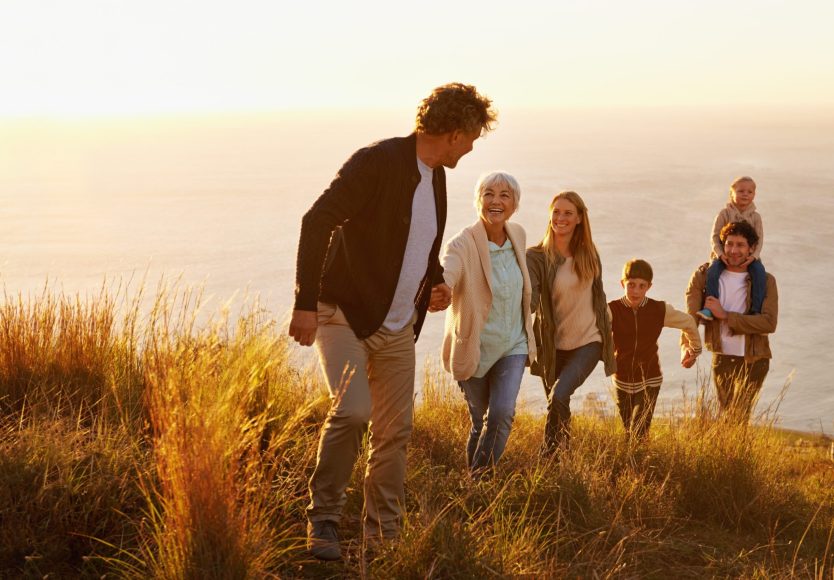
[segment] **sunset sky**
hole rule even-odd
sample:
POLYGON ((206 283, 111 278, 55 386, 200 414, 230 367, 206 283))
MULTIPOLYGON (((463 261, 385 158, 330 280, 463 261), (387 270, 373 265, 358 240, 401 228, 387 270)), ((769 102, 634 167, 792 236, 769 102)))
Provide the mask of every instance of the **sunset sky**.
POLYGON ((455 79, 475 84, 504 107, 659 105, 834 105, 834 3, 830 0, 704 0, 516 1, 499 3, 428 0, 413 4, 387 1, 247 1, 1 0, 0 11, 0 117, 122 115, 271 111, 304 108, 409 108, 429 88, 455 79))

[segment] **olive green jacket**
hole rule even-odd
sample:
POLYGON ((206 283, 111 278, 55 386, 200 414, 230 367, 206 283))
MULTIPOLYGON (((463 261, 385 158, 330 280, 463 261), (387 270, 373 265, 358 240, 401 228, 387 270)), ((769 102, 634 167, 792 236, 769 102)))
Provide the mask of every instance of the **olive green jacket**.
MULTIPOLYGON (((564 258, 552 266, 548 264, 543 248, 536 246, 527 249, 526 255, 532 290, 532 309, 535 315, 533 328, 536 341, 537 357, 530 367, 531 373, 541 377, 545 385, 549 388, 553 386, 557 380, 556 371, 557 351, 555 345, 555 333, 558 322, 555 318, 551 299, 557 268, 564 262, 564 258)), ((602 338, 601 359, 604 363, 606 377, 612 375, 616 370, 610 315, 600 275, 593 282, 592 288, 593 304, 597 327, 602 338)))

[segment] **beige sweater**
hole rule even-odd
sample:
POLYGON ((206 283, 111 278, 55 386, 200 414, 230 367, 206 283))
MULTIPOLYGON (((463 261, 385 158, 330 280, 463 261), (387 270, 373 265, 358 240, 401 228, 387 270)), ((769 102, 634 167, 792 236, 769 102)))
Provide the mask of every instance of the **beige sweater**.
MULTIPOLYGON (((446 284, 452 288, 452 303, 447 311, 442 351, 443 366, 458 381, 468 380, 477 369, 480 358, 480 335, 489 315, 492 300, 491 281, 491 263, 487 235, 483 222, 479 221, 458 233, 447 243, 441 258, 446 284)), ((531 306, 531 284, 526 261, 526 233, 520 225, 507 222, 505 226, 505 231, 512 244, 523 278, 522 306, 528 342, 528 363, 536 359, 536 347, 532 325, 531 306)))
POLYGON ((556 330, 555 345, 558 350, 572 350, 594 342, 603 342, 596 324, 596 318, 593 305, 592 286, 592 281, 582 282, 574 270, 573 263, 573 258, 565 258, 565 261, 557 271, 551 297, 555 316, 559 323, 556 330))
POLYGON ((734 222, 745 221, 752 225, 759 238, 759 242, 753 252, 755 258, 759 259, 764 240, 762 219, 760 215, 756 210, 755 204, 751 202, 750 206, 742 213, 732 202, 728 202, 725 208, 720 211, 714 222, 711 241, 712 241, 712 250, 711 259, 724 255, 723 246, 720 239, 720 231, 726 224, 734 222))

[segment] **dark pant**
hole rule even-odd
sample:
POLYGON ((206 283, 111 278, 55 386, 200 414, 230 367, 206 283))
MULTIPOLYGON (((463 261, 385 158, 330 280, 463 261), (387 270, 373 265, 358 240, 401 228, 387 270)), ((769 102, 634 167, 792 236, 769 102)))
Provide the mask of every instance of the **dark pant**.
POLYGON ((648 434, 660 390, 660 387, 647 387, 637 393, 630 393, 617 388, 617 406, 626 431, 630 435, 636 438, 645 438, 648 434))
MULTIPOLYGON (((757 314, 761 313, 762 307, 766 292, 766 271, 760 259, 754 259, 747 269, 751 279, 751 300, 750 313, 757 314)), ((719 297, 719 279, 726 266, 719 258, 715 258, 711 263, 707 271, 706 284, 705 290, 706 296, 719 297)))
POLYGON ((601 358, 602 346, 600 342, 594 342, 572 350, 557 350, 555 363, 557 380, 551 388, 545 384, 545 392, 548 399, 548 411, 546 421, 544 443, 544 451, 551 452, 556 450, 561 446, 567 446, 570 438, 570 399, 572 395, 584 382, 601 358))
POLYGON ((749 419, 769 369, 769 359, 760 359, 751 363, 745 362, 744 357, 717 354, 713 354, 712 369, 721 413, 735 419, 740 423, 746 423, 749 419))

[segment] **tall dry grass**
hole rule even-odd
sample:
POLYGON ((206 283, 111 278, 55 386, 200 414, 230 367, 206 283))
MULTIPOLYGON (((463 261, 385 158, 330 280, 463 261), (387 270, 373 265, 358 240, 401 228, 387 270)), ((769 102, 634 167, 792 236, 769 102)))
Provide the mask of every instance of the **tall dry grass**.
POLYGON ((307 431, 312 439, 324 410, 322 401, 311 394, 315 384, 292 367, 285 338, 253 303, 232 321, 227 310, 199 325, 197 321, 204 304, 200 293, 160 285, 148 314, 140 312, 141 293, 129 301, 123 287, 107 288, 88 298, 44 292, 33 299, 7 297, 0 314, 0 404, 3 410, 0 449, 3 517, 0 571, 28 573, 113 570, 124 576, 175 578, 264 577, 300 543, 300 526, 278 525, 288 512, 285 499, 303 496, 303 485, 287 474, 312 462, 315 447, 300 436, 307 431))
POLYGON ((93 297, 66 296, 48 290, 33 298, 7 297, 0 311, 0 576, 99 576, 179 578, 241 578, 362 576, 402 578, 561 577, 786 577, 833 578, 834 466, 808 436, 800 447, 771 426, 744 428, 719 419, 705 386, 672 414, 653 425, 651 438, 640 446, 627 439, 614 417, 577 416, 570 450, 554 461, 539 458, 543 419, 520 411, 505 455, 492 478, 472 483, 463 464, 469 416, 458 390, 441 371, 428 367, 418 387, 421 392, 409 456, 406 515, 401 540, 368 559, 360 543, 363 462, 355 468, 342 525, 346 561, 335 565, 312 562, 303 548, 307 483, 328 401, 313 372, 296 359, 280 328, 253 301, 238 312, 223 306, 211 317, 200 293, 161 284, 147 313, 139 290, 129 298, 126 287, 105 287, 93 297))
POLYGON ((745 576, 830 578, 834 572, 832 533, 834 526, 834 466, 826 463, 822 446, 811 456, 785 445, 784 436, 769 426, 748 428, 720 419, 714 404, 702 393, 684 404, 697 414, 682 413, 654 427, 651 439, 643 445, 627 439, 616 418, 575 417, 571 449, 557 461, 539 458, 542 419, 524 414, 517 418, 511 441, 494 479, 473 483, 466 479, 463 452, 468 426, 460 396, 440 377, 425 382, 427 393, 417 415, 409 485, 412 501, 404 539, 395 551, 373 565, 375 574, 397 577, 570 576, 590 577, 745 576))
POLYGON ((142 295, 141 288, 133 297, 129 297, 127 285, 108 285, 105 281, 97 294, 85 297, 54 293, 48 286, 36 297, 11 296, 6 292, 0 310, 0 409, 5 414, 24 411, 66 414, 74 413, 84 418, 101 417, 112 419, 125 413, 134 420, 141 414, 140 400, 144 387, 138 365, 139 343, 139 305, 142 295))

